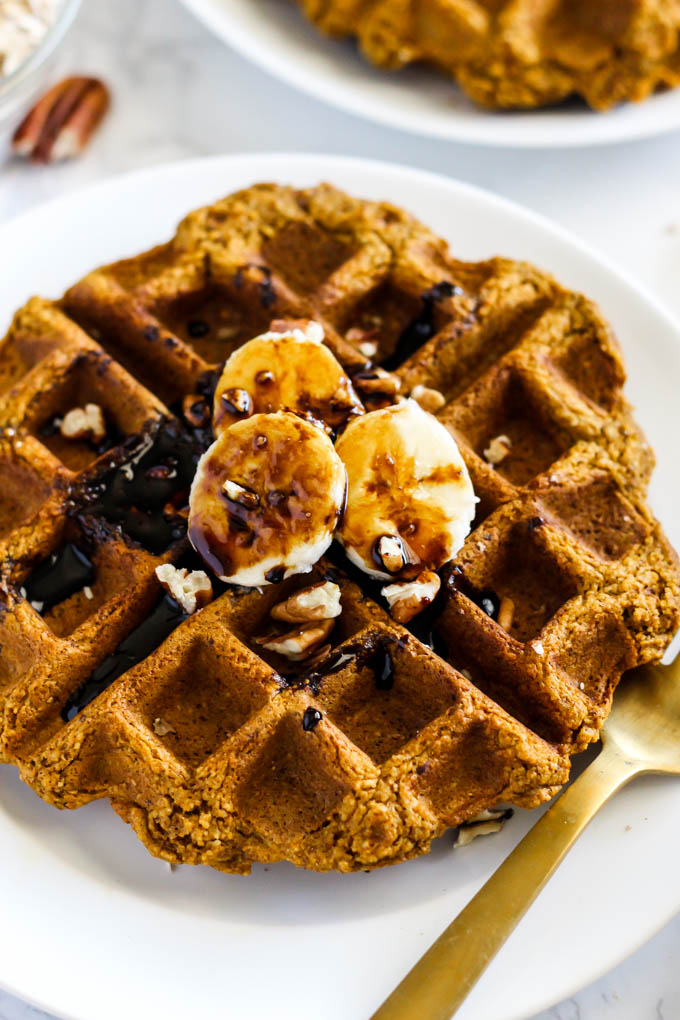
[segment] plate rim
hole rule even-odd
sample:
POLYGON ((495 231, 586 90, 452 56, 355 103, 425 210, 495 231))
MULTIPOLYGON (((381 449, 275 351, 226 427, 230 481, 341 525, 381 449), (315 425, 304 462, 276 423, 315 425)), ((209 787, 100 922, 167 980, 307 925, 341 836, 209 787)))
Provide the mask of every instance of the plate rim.
MULTIPOLYGON (((494 111, 479 110, 479 120, 458 119, 453 112, 450 128, 440 116, 424 120, 419 112, 405 115, 395 106, 339 89, 325 77, 313 79, 313 74, 257 40, 229 9, 229 0, 221 7, 222 0, 180 0, 183 6, 216 37, 230 49, 244 57, 270 77, 281 80, 300 93, 367 121, 380 124, 408 134, 481 147, 520 149, 559 149, 592 148, 654 138, 680 130, 680 88, 653 95, 643 101, 602 113, 584 109, 581 116, 592 115, 601 129, 584 138, 563 119, 559 124, 559 109, 542 108, 536 111, 500 111, 499 117, 514 118, 515 129, 510 137, 494 133, 494 111), (643 118, 634 116, 644 107, 674 94, 677 100, 669 115, 643 118), (542 140, 538 127, 526 128, 533 113, 555 116, 555 126, 547 134, 547 140, 542 140), (607 117, 617 118, 620 128, 615 128, 616 121, 607 117)), ((338 43, 320 35, 321 44, 338 43)))
MULTIPOLYGON (((474 196, 493 208, 505 211, 533 224, 561 245, 566 245, 581 258, 587 259, 635 294, 663 321, 672 334, 674 343, 680 344, 680 323, 660 299, 591 245, 582 241, 570 231, 522 205, 479 187, 443 174, 379 160, 309 153, 274 152, 208 156, 158 165, 109 177, 94 183, 78 192, 69 192, 33 207, 0 223, 0 245, 8 234, 28 228, 49 210, 87 204, 111 191, 159 176, 192 175, 207 166, 249 167, 254 163, 259 169, 255 172, 262 180, 284 176, 275 166, 285 162, 285 175, 291 175, 296 171, 313 173, 321 179, 330 172, 329 166, 344 167, 351 170, 410 179, 414 186, 432 184, 454 191, 463 196, 474 196), (265 179, 266 171, 274 176, 265 179)), ((583 968, 579 973, 579 978, 569 985, 566 995, 585 987, 632 954, 677 914, 678 905, 673 904, 662 918, 638 931, 623 956, 617 956, 615 961, 583 968)), ((0 985, 11 993, 48 1011, 55 1009, 44 999, 8 982, 0 973, 0 985)), ((543 996, 538 1009, 549 1007, 554 1001, 543 996)), ((60 1011, 60 1016, 75 1018, 78 1014, 60 1011)), ((0 321, 0 331, 5 329, 0 321)), ((81 1013, 81 1020, 88 1019, 81 1013)))

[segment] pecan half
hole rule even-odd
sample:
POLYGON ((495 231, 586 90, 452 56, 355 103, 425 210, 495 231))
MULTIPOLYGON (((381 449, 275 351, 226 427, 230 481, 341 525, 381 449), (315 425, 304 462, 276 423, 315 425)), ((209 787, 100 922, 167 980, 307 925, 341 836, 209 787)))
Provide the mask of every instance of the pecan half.
POLYGON ((73 76, 65 79, 54 86, 35 104, 14 133, 12 147, 14 153, 41 163, 50 163, 75 157, 86 147, 110 107, 110 93, 106 85, 98 79, 84 76, 73 76))

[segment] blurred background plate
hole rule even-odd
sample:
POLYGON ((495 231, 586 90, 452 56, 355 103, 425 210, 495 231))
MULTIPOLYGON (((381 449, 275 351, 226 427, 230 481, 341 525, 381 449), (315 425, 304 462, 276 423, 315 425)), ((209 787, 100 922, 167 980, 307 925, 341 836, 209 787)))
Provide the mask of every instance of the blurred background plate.
MULTIPOLYGON (((308 23, 292 0, 182 0, 214 33, 266 71, 313 96, 342 109, 409 132, 454 141, 506 147, 574 147, 605 144, 653 136, 680 128, 680 89, 655 96, 640 104, 629 104, 605 113, 595 113, 576 100, 555 108, 525 112, 488 112, 473 105, 449 79, 433 70, 416 66, 393 74, 375 69, 362 58, 353 43, 327 39, 308 23)), ((418 163, 416 152, 410 161, 418 163)))

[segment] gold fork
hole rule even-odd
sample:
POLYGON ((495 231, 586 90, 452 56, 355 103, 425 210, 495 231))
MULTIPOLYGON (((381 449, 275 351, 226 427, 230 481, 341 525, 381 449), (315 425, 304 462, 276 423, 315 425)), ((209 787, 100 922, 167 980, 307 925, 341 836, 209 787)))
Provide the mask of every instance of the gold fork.
POLYGON ((381 1020, 450 1020, 592 818, 610 797, 637 775, 648 773, 680 775, 680 654, 670 666, 644 666, 628 673, 617 690, 612 711, 602 731, 603 750, 578 779, 574 781, 538 821, 465 908, 409 972, 371 1019, 381 1020))

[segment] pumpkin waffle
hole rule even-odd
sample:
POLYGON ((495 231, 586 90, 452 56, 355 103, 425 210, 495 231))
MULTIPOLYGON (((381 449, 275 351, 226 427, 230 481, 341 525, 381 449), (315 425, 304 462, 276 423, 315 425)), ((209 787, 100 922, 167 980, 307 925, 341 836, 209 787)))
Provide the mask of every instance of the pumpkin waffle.
POLYGON ((654 458, 623 397, 624 370, 616 341, 594 305, 529 265, 501 258, 473 264, 454 259, 444 241, 391 204, 358 201, 326 184, 304 191, 263 183, 187 216, 170 243, 88 275, 56 303, 34 298, 18 312, 0 349, 0 645, 0 753, 47 802, 69 809, 106 796, 153 853, 171 862, 199 863, 243 873, 254 863, 285 859, 306 868, 348 871, 390 864, 427 851, 433 838, 500 803, 534 806, 550 797, 568 778, 571 755, 596 739, 622 671, 661 656, 679 622, 680 578, 677 560, 644 500, 654 458), (335 548, 312 572, 256 590, 213 583, 214 601, 190 616, 160 587, 157 566, 201 567, 186 538, 186 497, 199 457, 212 440, 209 406, 223 361, 280 316, 320 321, 329 346, 368 403, 390 403, 396 392, 436 396, 438 419, 454 434, 480 500, 473 529, 456 558, 443 569, 440 595, 406 627, 394 622, 374 583, 335 548), (339 584, 342 607, 324 649, 296 663, 260 642, 274 608, 302 588, 325 578, 339 584), (71 408, 102 407, 107 430, 65 438, 62 425, 71 408))
POLYGON ((486 108, 532 108, 560 102, 573 95, 581 96, 595 110, 606 110, 622 102, 643 100, 659 89, 677 86, 680 82, 680 5, 674 0, 598 0, 549 0, 537 4, 534 0, 422 0, 418 4, 405 0, 297 0, 308 17, 325 33, 341 38, 357 37, 363 54, 376 66, 394 70, 420 61, 432 64, 453 77, 473 100, 486 108))

